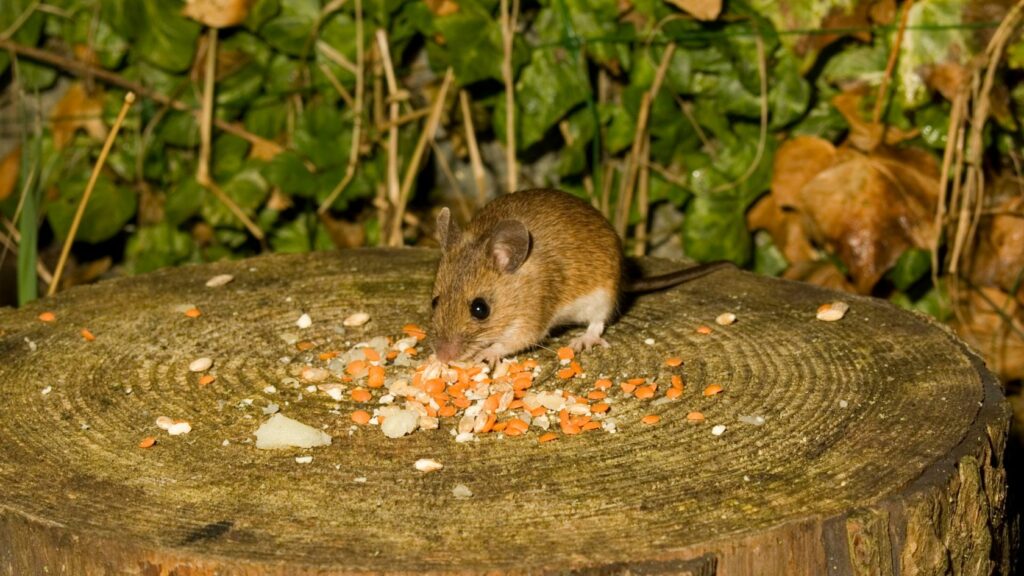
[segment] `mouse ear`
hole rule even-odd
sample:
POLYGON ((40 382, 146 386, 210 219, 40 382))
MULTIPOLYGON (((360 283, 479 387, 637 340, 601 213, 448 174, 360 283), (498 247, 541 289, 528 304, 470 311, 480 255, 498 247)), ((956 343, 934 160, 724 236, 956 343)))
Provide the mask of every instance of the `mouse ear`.
POLYGON ((451 215, 448 208, 444 206, 437 216, 437 237, 442 251, 445 251, 451 246, 455 244, 459 241, 461 235, 461 231, 456 223, 451 219, 451 215))
POLYGON ((530 250, 531 241, 529 233, 525 225, 517 220, 502 220, 495 226, 489 239, 488 246, 495 268, 501 272, 510 273, 518 269, 526 259, 530 250))

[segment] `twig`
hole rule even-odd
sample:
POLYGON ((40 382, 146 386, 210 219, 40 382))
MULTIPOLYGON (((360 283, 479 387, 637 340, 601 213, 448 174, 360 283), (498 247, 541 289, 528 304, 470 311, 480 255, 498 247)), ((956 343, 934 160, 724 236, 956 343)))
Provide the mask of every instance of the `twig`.
POLYGON ((317 49, 327 58, 339 66, 347 70, 354 75, 357 73, 358 66, 347 58, 340 52, 332 46, 321 40, 318 40, 316 44, 317 49))
MULTIPOLYGON (((420 119, 429 115, 431 110, 428 106, 405 114, 400 115, 393 125, 400 127, 406 124, 420 119)), ((389 130, 392 126, 392 122, 388 121, 379 124, 375 127, 380 132, 384 132, 389 130)))
POLYGON ((693 115, 692 107, 691 103, 685 101, 679 96, 674 94, 673 97, 700 141, 712 160, 717 160, 717 151, 714 142, 709 139, 701 126, 693 115))
POLYGON ((48 291, 48 296, 52 296, 56 291, 72 245, 89 199, 112 147, 114 141, 128 112, 135 100, 135 94, 128 91, 125 95, 123 104, 106 140, 87 184, 68 232, 54 274, 53 280, 50 284, 48 291))
POLYGON ((318 214, 325 215, 335 200, 348 185, 354 176, 359 155, 363 110, 365 56, 364 51, 364 40, 362 0, 355 0, 356 22, 356 41, 357 61, 353 129, 348 162, 345 175, 319 207, 318 214))
POLYGON ((344 101, 349 108, 354 108, 354 103, 353 97, 351 94, 338 79, 331 69, 325 63, 320 63, 319 68, 344 101))
MULTIPOLYGON (((9 236, 0 231, 0 242, 4 247, 4 255, 8 252, 17 255, 18 249, 17 232, 6 218, 3 218, 3 222, 8 231, 11 235, 9 236)), ((40 280, 47 285, 51 285, 53 281, 52 275, 42 261, 36 260, 36 272, 40 280)), ((0 258, 0 265, 1 267, 4 259, 0 258)))
POLYGON ((931 273, 933 285, 939 287, 939 245, 943 236, 942 232, 947 212, 946 199, 950 181, 949 174, 958 142, 962 146, 963 140, 961 136, 963 129, 963 122, 968 95, 967 85, 963 84, 959 88, 952 104, 946 145, 943 156, 943 160, 939 182, 940 186, 937 207, 934 220, 934 237, 931 249, 931 273))
POLYGON ((11 25, 0 34, 0 39, 7 40, 17 32, 33 14, 36 10, 41 2, 41 0, 35 0, 32 4, 27 7, 14 21, 11 25))
POLYGON ((405 172, 400 191, 399 199, 392 222, 391 236, 393 245, 401 245, 402 236, 401 225, 406 207, 427 143, 433 139, 440 120, 449 89, 454 77, 453 69, 449 67, 443 79, 442 84, 436 97, 426 124, 417 142, 405 172))
POLYGON ((468 92, 464 90, 460 90, 459 98, 470 159, 477 195, 477 208, 482 207, 486 202, 486 176, 475 132, 468 92))
POLYGON ((877 124, 880 122, 885 102, 887 98, 889 85, 892 77, 899 54, 908 19, 909 12, 915 0, 905 0, 897 33, 894 44, 888 58, 886 68, 880 84, 878 90, 872 117, 872 123, 877 124))
POLYGON ((460 184, 454 174, 446 156, 434 138, 429 141, 438 165, 452 189, 459 205, 460 210, 465 221, 469 221, 472 216, 472 211, 467 201, 466 196, 460 184))
POLYGON ((674 43, 670 43, 665 48, 654 79, 650 88, 643 94, 638 117, 636 129, 629 159, 627 164, 625 179, 621 188, 618 209, 615 221, 617 233, 624 239, 628 222, 629 212, 632 202, 633 190, 635 186, 640 160, 641 149, 647 132, 650 110, 663 82, 676 47, 674 43))
MULTIPOLYGON (((200 111, 184 103, 129 80, 120 75, 75 59, 67 58, 48 51, 20 44, 10 40, 0 39, 0 49, 10 51, 18 55, 49 64, 83 77, 92 77, 112 85, 125 89, 145 98, 170 106, 176 110, 198 114, 200 111)), ((233 123, 214 118, 214 124, 219 130, 238 136, 253 144, 259 145, 278 152, 283 151, 284 147, 274 142, 256 135, 233 123)))
POLYGON ((635 229, 634 255, 638 257, 645 255, 648 232, 647 224, 649 216, 649 185, 650 171, 649 167, 650 145, 650 133, 648 132, 644 140, 642 158, 639 177, 637 202, 639 207, 640 217, 635 229))
POLYGON ((501 0, 500 6, 501 14, 501 24, 503 40, 503 51, 502 72, 505 88, 506 120, 506 148, 507 192, 515 192, 518 187, 518 171, 516 157, 515 93, 512 63, 513 49, 513 43, 519 8, 519 0, 512 0, 513 6, 510 13, 508 4, 509 0, 501 0))
MULTIPOLYGON (((387 198, 392 209, 392 221, 397 224, 392 225, 391 230, 400 229, 401 220, 398 211, 398 206, 400 202, 400 194, 398 156, 398 128, 397 121, 399 114, 398 86, 390 56, 386 30, 378 29, 376 33, 378 52, 381 57, 388 89, 390 127, 388 133, 387 158, 387 198)), ((387 236, 386 244, 396 246, 401 244, 401 238, 387 236)))

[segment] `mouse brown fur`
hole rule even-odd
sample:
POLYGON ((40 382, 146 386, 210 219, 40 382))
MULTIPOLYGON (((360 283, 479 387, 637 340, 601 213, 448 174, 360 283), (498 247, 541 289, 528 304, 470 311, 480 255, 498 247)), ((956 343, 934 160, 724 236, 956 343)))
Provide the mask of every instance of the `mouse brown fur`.
POLYGON ((535 189, 504 195, 487 204, 463 230, 455 223, 446 207, 438 216, 437 227, 442 253, 433 290, 433 341, 438 360, 472 359, 491 363, 539 343, 556 325, 587 324, 586 332, 570 344, 577 350, 607 343, 602 337, 605 326, 616 316, 622 288, 644 291, 680 283, 712 271, 683 272, 623 285, 623 251, 617 233, 601 213, 581 199, 559 190, 535 189))

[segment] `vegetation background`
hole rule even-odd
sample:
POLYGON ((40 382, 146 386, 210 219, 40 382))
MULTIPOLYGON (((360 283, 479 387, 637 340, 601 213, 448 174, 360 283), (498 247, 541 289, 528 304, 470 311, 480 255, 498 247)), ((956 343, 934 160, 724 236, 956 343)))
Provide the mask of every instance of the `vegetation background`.
POLYGON ((978 348, 1011 387, 1024 376, 1024 190, 1021 171, 1024 47, 1020 37, 1021 2, 1002 0, 573 0, 7 0, 0 4, 0 271, 0 304, 20 304, 47 292, 114 274, 132 274, 190 262, 366 245, 431 244, 434 212, 446 204, 465 220, 487 200, 510 189, 552 185, 588 199, 612 220, 632 253, 731 261, 754 270, 885 298, 945 321, 978 348), (129 90, 138 96, 133 106, 123 105, 129 90), (116 130, 108 155, 102 147, 116 130))

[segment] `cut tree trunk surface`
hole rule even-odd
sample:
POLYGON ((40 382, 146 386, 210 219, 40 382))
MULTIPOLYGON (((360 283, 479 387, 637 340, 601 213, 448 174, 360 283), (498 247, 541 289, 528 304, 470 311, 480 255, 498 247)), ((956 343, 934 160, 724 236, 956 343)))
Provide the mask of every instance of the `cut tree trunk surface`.
MULTIPOLYGON (((326 366, 318 356, 381 335, 400 336, 406 322, 428 327, 435 251, 407 249, 274 256, 168 270, 81 287, 17 310, 0 311, 0 574, 328 574, 352 572, 552 572, 738 574, 987 574, 1004 570, 1013 550, 1004 516, 1005 478, 1002 460, 1009 414, 996 380, 960 341, 937 323, 878 301, 727 269, 678 288, 639 297, 605 334, 612 346, 579 355, 585 375, 567 382, 555 378, 555 349, 580 332, 572 328, 519 358, 536 357, 543 371, 532 389, 586 394, 599 376, 657 379, 656 400, 626 398, 616 385, 609 394, 618 432, 598 430, 539 444, 539 429, 515 438, 489 433, 468 444, 454 442, 454 419, 442 419, 440 428, 390 440, 375 426, 353 426, 351 412, 372 405, 336 400, 288 381, 305 365, 326 366), (285 415, 329 432, 334 444, 316 449, 257 450, 252 439, 270 403, 285 415), (838 323, 815 320, 817 306, 837 298, 851 303, 850 311, 838 323), (154 425, 159 415, 189 421, 192 433, 172 437, 154 425), (216 381, 201 387, 189 363, 210 356, 216 381), (679 399, 660 402, 672 374, 683 374, 687 387, 679 399), (373 318, 361 328, 344 328, 341 320, 361 310, 373 318), (421 457, 444 463, 441 471, 422 474, 412 466, 421 457), (235 281, 217 288, 205 287, 207 279, 228 272, 235 281), (737 314, 737 323, 721 327, 713 320, 724 311, 737 314), (725 392, 706 398, 701 391, 716 382, 725 392), (707 416, 701 425, 686 422, 690 410, 707 416), (181 313, 189 303, 203 311, 198 319, 181 313), (295 325, 302 312, 314 321, 306 330, 295 325), (664 366, 670 355, 684 359, 682 368, 664 366), (473 496, 459 499, 452 492, 461 483, 473 496), (647 413, 662 416, 655 426, 640 423, 647 413), (154 448, 137 447, 145 436, 157 436, 154 448), (46 309, 57 316, 53 323, 36 319, 46 309), (296 340, 316 343, 312 350, 298 351, 296 340)), ((661 271, 677 264, 647 260, 646 269, 661 271)))

